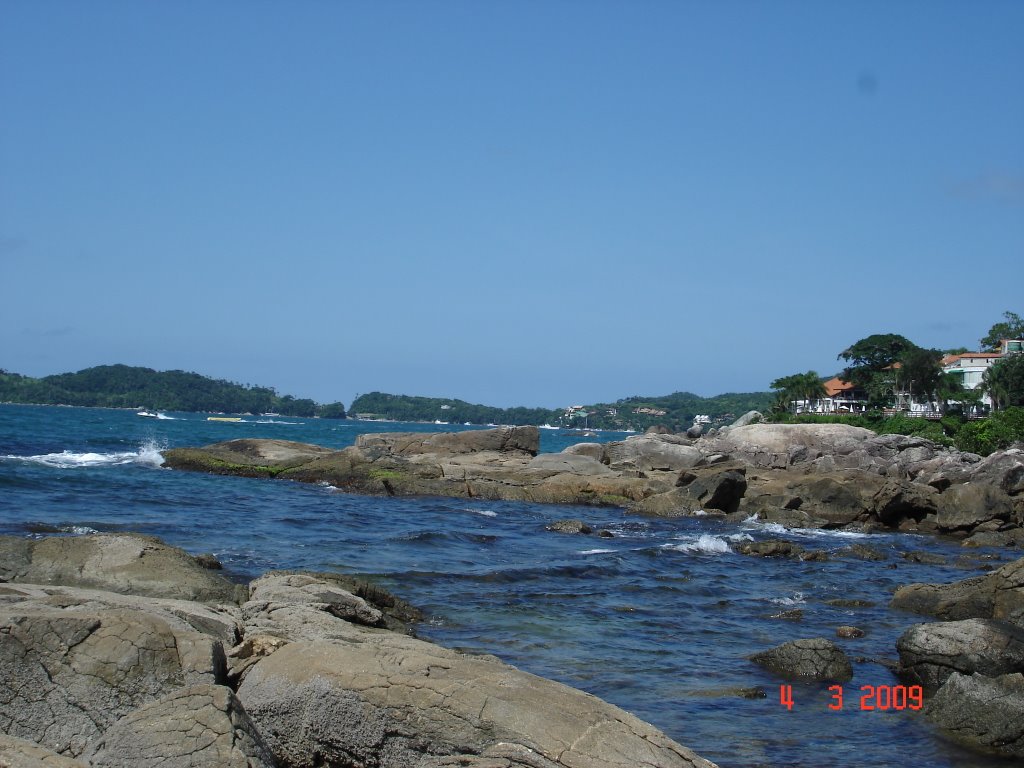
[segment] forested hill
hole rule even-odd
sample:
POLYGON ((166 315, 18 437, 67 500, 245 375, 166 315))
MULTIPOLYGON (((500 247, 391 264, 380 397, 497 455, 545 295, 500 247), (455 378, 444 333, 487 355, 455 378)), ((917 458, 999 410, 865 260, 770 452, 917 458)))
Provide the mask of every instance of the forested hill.
POLYGON ((345 418, 345 409, 341 403, 320 405, 309 399, 298 399, 288 395, 280 395, 272 388, 244 385, 210 378, 194 373, 177 370, 162 372, 147 368, 121 365, 92 367, 78 372, 53 375, 41 378, 32 378, 0 370, 0 402, 103 407, 145 408, 164 411, 249 413, 277 413, 290 416, 345 418))
POLYGON ((774 401, 774 393, 730 393, 707 398, 685 392, 656 397, 630 397, 610 403, 555 409, 518 407, 502 408, 473 404, 457 399, 421 397, 374 392, 357 397, 349 409, 351 415, 361 418, 392 419, 402 421, 439 421, 452 423, 533 425, 548 424, 570 428, 633 429, 641 431, 652 425, 664 425, 677 430, 687 429, 698 414, 710 416, 712 423, 726 423, 751 410, 767 410, 774 401))

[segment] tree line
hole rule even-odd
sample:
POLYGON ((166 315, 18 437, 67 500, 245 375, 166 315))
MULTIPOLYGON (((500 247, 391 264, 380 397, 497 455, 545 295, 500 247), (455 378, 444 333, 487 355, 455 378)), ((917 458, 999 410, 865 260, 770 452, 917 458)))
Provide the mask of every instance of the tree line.
POLYGON ((474 424, 535 425, 548 424, 565 428, 624 430, 642 430, 655 425, 667 426, 678 431, 688 428, 699 413, 723 422, 751 410, 765 410, 771 402, 771 393, 728 393, 712 397, 702 397, 685 391, 654 397, 636 396, 624 398, 612 403, 590 404, 574 410, 521 407, 503 408, 469 403, 458 399, 401 395, 374 392, 357 396, 349 410, 352 416, 402 421, 466 423, 474 424))
POLYGON ((33 378, 0 370, 0 401, 15 403, 125 408, 142 408, 163 411, 248 413, 277 413, 288 416, 308 417, 345 418, 346 412, 342 403, 319 404, 310 399, 278 394, 274 388, 239 384, 179 370, 161 372, 149 368, 120 365, 91 367, 77 372, 33 378))

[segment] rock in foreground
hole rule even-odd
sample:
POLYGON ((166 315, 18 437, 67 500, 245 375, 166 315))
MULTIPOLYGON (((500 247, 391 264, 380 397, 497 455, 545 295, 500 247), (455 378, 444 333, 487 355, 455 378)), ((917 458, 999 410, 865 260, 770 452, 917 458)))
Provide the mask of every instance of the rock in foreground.
MULTIPOLYGON (((465 655, 387 629, 411 613, 396 599, 342 577, 286 572, 268 574, 253 582, 247 602, 218 605, 49 584, 0 584, 0 730, 0 766, 15 768, 111 768, 128 765, 167 768, 313 768, 317 766, 375 766, 379 768, 518 768, 715 768, 712 764, 633 716, 593 696, 513 668, 493 658, 465 655)), ((27 560, 35 573, 65 573, 46 554, 100 549, 111 543, 102 537, 81 537, 76 544, 34 545, 27 560)), ((187 579, 194 564, 185 552, 145 539, 162 553, 162 576, 173 596, 177 578, 187 579)), ((104 558, 95 578, 122 572, 123 562, 104 558)), ((148 594, 157 588, 147 579, 141 585, 148 594)), ((115 580, 128 593, 132 584, 115 580)))
POLYGON ((954 672, 926 708, 927 718, 946 731, 952 738, 973 747, 980 747, 1009 756, 1024 757, 1024 676, 1019 673, 990 678, 980 674, 966 675, 954 672))

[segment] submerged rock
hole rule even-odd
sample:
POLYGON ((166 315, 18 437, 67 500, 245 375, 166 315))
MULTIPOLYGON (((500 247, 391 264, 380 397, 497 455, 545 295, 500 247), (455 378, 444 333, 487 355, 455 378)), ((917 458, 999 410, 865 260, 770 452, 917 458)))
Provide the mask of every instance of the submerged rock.
POLYGON ((565 519, 556 521, 547 525, 546 529, 553 532, 572 534, 580 534, 587 535, 593 532, 592 528, 581 520, 575 519, 565 519))
POLYGON ((791 641, 771 649, 752 655, 750 660, 784 677, 801 678, 824 681, 844 682, 853 678, 852 667, 845 653, 830 640, 823 638, 814 638, 791 641))

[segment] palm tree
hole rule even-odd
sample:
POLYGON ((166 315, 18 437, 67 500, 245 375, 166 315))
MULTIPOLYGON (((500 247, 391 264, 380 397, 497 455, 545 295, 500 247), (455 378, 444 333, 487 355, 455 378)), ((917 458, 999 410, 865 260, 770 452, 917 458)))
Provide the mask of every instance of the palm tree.
POLYGON ((794 412, 798 411, 800 401, 805 402, 809 408, 811 400, 821 400, 826 394, 821 377, 814 371, 809 371, 801 374, 795 374, 780 378, 772 382, 770 386, 774 389, 779 390, 773 410, 788 410, 791 405, 794 412))
POLYGON ((827 395, 822 379, 817 372, 812 370, 800 375, 799 393, 809 406, 811 401, 823 399, 827 395))

